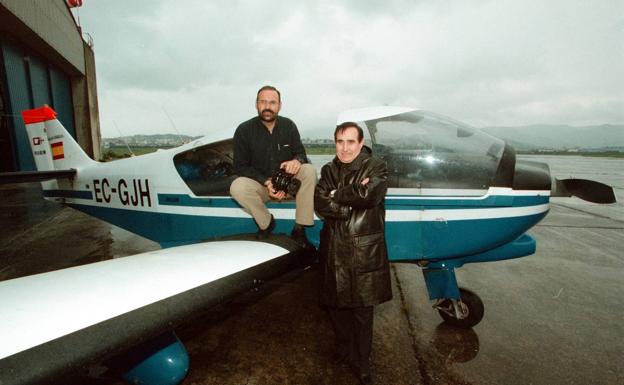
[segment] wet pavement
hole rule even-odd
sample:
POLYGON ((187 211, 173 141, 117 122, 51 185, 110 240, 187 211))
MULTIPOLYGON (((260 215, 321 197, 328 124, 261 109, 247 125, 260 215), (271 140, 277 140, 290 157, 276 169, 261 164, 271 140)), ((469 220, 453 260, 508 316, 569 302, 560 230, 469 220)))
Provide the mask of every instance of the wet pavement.
MULTIPOLYGON (((476 292, 485 304, 485 319, 471 330, 460 330, 445 326, 428 301, 422 273, 416 265, 392 264, 394 299, 376 308, 372 362, 376 384, 624 384, 624 217, 620 206, 597 206, 574 199, 553 199, 550 215, 529 232, 538 240, 537 254, 516 260, 468 265, 456 271, 459 284, 476 292)), ((327 316, 317 303, 316 281, 319 273, 313 268, 290 273, 228 303, 206 311, 176 330, 189 352, 192 367, 183 384, 357 384, 349 369, 331 364, 333 336, 327 316)), ((70 209, 42 200, 38 184, 0 186, 0 280, 157 249, 156 244, 70 209)), ((82 376, 62 381, 71 384, 119 384, 123 382, 108 377, 96 366, 89 370, 99 376, 82 376)))

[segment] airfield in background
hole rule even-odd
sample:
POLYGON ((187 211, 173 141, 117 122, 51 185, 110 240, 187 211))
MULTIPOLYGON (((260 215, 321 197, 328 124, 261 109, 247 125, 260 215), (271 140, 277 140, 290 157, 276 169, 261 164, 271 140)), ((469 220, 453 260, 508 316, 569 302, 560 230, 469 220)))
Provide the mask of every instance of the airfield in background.
MULTIPOLYGON (((521 259, 493 263, 468 265, 456 271, 459 284, 479 294, 485 303, 485 318, 472 330, 458 330, 444 326, 439 315, 431 309, 420 268, 407 264, 392 264, 394 299, 376 308, 373 360, 374 379, 379 384, 531 384, 538 385, 589 384, 624 384, 624 322, 624 171, 624 159, 571 156, 525 156, 530 159, 547 162, 554 176, 592 179, 614 186, 619 203, 612 205, 596 205, 573 198, 553 198, 549 215, 529 232, 537 239, 537 254, 521 259)), ((333 333, 324 311, 318 307, 316 285, 318 271, 313 268, 290 273, 251 292, 243 294, 229 303, 210 310, 180 326, 177 332, 189 351, 192 365, 184 384, 357 384, 349 369, 331 364, 333 333)), ((0 187, 0 280, 133 254, 158 248, 156 244, 80 213, 43 200, 38 183, 24 186, 11 185, 0 187)), ((67 384, 121 384, 97 366, 88 369, 92 375, 68 379, 67 384)), ((313 159, 318 167, 330 158, 326 156, 313 159)))

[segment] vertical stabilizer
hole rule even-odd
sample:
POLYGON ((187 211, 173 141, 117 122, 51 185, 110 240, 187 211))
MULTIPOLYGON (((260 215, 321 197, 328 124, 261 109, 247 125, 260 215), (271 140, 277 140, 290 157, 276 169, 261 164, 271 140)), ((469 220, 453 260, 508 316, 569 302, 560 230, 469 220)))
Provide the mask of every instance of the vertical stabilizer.
MULTIPOLYGON (((56 112, 48 106, 44 106, 39 108, 30 110, 26 110, 22 112, 22 116, 25 123, 33 157, 38 171, 47 171, 76 169, 94 162, 88 156, 65 129, 56 117, 56 112)), ((57 180, 49 180, 41 182, 43 190, 54 190, 59 188, 57 180)))
MULTIPOLYGON (((50 171, 55 170, 53 162, 53 158, 51 148, 45 128, 45 121, 48 119, 56 119, 56 114, 50 107, 43 107, 38 109, 28 110, 22 112, 22 116, 25 123, 30 146, 36 167, 38 171, 50 171)), ((43 190, 54 190, 58 189, 58 184, 56 180, 50 180, 41 182, 43 190)))
POLYGON ((38 171, 49 171, 54 170, 54 167, 51 152, 51 148, 46 133, 44 120, 39 120, 35 119, 41 115, 35 113, 40 111, 38 110, 29 110, 21 112, 25 123, 30 146, 35 164, 38 171))
POLYGON ((83 150, 57 119, 55 111, 47 105, 39 108, 30 110, 23 111, 22 114, 26 126, 35 163, 39 171, 75 169, 88 165, 94 162, 83 150))

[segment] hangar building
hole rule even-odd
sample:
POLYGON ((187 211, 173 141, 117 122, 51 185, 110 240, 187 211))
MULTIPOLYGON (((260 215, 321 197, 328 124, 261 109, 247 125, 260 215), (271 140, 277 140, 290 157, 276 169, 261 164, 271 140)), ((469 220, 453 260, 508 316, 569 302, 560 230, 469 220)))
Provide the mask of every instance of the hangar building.
POLYGON ((0 0, 0 171, 26 171, 36 169, 21 116, 21 111, 48 104, 57 112, 58 118, 87 153, 96 160, 100 157, 100 136, 94 55, 91 43, 85 40, 68 4, 76 5, 80 1, 52 0, 41 1, 31 0, 0 0))

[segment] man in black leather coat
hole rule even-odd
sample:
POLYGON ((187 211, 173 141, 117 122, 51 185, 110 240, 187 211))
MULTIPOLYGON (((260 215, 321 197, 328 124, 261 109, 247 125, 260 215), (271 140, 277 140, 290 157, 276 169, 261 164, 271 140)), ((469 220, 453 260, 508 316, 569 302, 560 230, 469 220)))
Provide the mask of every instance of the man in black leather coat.
POLYGON ((336 334, 336 352, 334 358, 335 362, 348 362, 355 370, 361 382, 365 384, 371 383, 369 357, 372 345, 373 307, 392 298, 390 275, 384 232, 385 218, 384 198, 387 190, 387 169, 384 161, 371 155, 371 150, 364 145, 362 129, 356 123, 348 122, 337 126, 335 133, 336 157, 322 168, 321 178, 316 187, 314 203, 316 212, 324 221, 321 237, 320 251, 321 287, 321 302, 327 306, 336 334))

